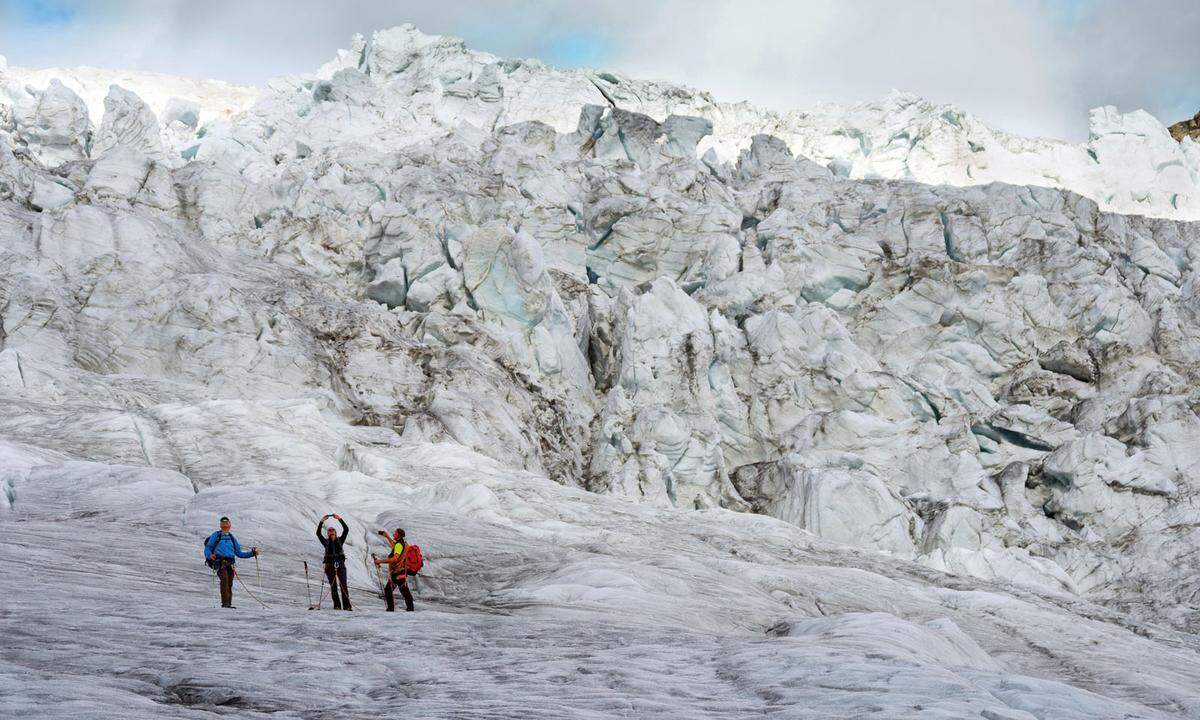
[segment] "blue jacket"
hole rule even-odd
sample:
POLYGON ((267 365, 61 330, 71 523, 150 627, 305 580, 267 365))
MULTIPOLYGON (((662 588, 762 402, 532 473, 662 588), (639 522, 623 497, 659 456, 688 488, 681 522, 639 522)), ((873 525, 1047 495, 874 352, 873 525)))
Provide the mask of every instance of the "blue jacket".
POLYGON ((219 530, 210 535, 205 544, 205 559, 215 553, 218 558, 226 559, 254 557, 252 552, 242 550, 236 538, 231 534, 219 530))

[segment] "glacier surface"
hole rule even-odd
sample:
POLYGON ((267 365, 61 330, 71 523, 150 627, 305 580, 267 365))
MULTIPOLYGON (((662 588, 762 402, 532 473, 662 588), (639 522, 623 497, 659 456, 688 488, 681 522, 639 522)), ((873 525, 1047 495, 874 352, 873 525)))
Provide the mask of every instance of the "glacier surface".
POLYGON ((17 713, 51 717, 371 715, 398 708, 415 717, 544 716, 1080 718, 1200 717, 1195 609, 1200 480, 1200 224, 1200 145, 1175 142, 1150 115, 1094 111, 1092 140, 1082 146, 1005 136, 961 112, 897 94, 876 105, 774 114, 673 85, 497 58, 406 26, 358 39, 310 77, 278 80, 263 90, 110 71, 0 71, 0 509, 4 644, 0 681, 17 713), (354 617, 306 612, 302 559, 317 561, 310 528, 331 510, 347 515, 354 617), (415 615, 380 616, 368 543, 376 527, 403 525, 429 556, 415 615), (245 545, 262 546, 261 576, 244 560, 240 576, 270 610, 236 589, 238 613, 222 614, 197 547, 224 513, 245 545))

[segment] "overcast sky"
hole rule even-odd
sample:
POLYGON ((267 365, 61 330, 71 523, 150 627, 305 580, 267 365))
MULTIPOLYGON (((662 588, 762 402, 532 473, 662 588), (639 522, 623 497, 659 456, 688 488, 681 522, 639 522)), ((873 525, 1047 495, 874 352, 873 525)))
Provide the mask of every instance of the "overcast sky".
POLYGON ((144 70, 257 84, 275 76, 313 71, 356 33, 412 21, 425 32, 459 35, 472 47, 507 56, 538 57, 555 65, 606 68, 645 78, 664 78, 709 90, 720 100, 746 100, 777 109, 803 108, 819 101, 852 102, 879 98, 893 88, 958 105, 998 127, 1017 132, 1080 140, 1087 137, 1087 109, 1103 104, 1146 109, 1169 124, 1200 111, 1200 0, 1019 0, 986 2, 982 0, 652 0, 592 2, 473 0, 0 0, 0 52, 14 65, 35 67, 84 65, 144 70))

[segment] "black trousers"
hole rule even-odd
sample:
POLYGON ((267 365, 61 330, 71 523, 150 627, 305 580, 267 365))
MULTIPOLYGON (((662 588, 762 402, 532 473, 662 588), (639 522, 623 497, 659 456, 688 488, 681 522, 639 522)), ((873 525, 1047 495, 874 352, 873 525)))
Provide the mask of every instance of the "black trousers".
POLYGON ((221 606, 225 608, 232 607, 232 595, 234 576, 234 565, 232 561, 218 559, 216 570, 220 583, 221 606))
POLYGON ((385 597, 387 605, 387 611, 395 611, 394 588, 398 587, 406 606, 406 611, 414 611, 414 604, 413 597, 407 583, 407 575, 404 571, 391 576, 385 588, 385 597))
POLYGON ((329 584, 332 598, 335 609, 352 610, 347 585, 347 573, 344 561, 329 561, 324 563, 324 568, 327 580, 329 584), (339 595, 339 583, 340 585, 340 598, 339 595))

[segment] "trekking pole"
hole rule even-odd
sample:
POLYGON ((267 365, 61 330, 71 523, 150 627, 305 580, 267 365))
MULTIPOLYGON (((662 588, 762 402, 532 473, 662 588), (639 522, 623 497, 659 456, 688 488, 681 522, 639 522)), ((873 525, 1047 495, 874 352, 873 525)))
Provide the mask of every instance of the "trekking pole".
POLYGON ((324 584, 325 578, 323 573, 321 579, 318 601, 315 608, 309 608, 319 610, 323 601, 324 589, 324 584))
POLYGON ((259 563, 259 559, 257 553, 254 556, 256 567, 256 571, 258 590, 260 594, 263 594, 262 588, 261 577, 261 572, 259 563))
POLYGON ((303 561, 306 583, 306 592, 308 600, 309 605, 308 609, 310 610, 314 609, 311 598, 311 588, 309 578, 309 574, 307 562, 303 561))
MULTIPOLYGON (((384 598, 385 594, 386 583, 381 565, 376 564, 374 565, 375 575, 375 580, 377 587, 377 597, 384 598)), ((371 553, 372 560, 378 559, 378 557, 375 553, 371 553)))

